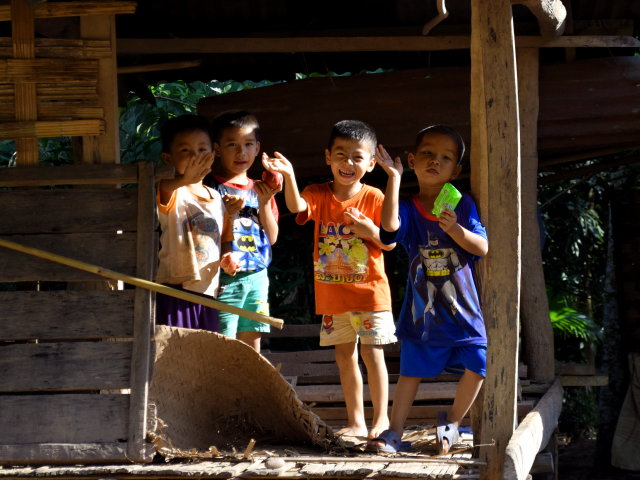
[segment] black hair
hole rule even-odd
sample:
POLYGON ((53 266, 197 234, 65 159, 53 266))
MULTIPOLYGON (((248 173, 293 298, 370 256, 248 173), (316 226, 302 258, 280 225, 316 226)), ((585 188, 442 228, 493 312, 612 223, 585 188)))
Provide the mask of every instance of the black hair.
POLYGON ((257 118, 252 114, 247 111, 239 110, 235 111, 230 111, 222 113, 213 120, 211 128, 211 135, 214 142, 218 143, 225 129, 234 127, 241 128, 252 127, 257 141, 260 141, 260 127, 257 118))
POLYGON ((367 143, 370 148, 372 153, 374 153, 377 145, 377 138, 375 132, 371 126, 364 122, 357 120, 343 120, 336 123, 332 128, 328 142, 328 150, 331 150, 334 144, 336 138, 342 138, 367 143))
POLYGON ((178 134, 185 132, 196 131, 204 131, 210 138, 209 122, 203 117, 192 114, 185 114, 167 120, 162 126, 160 131, 160 135, 163 153, 170 153, 172 144, 178 134))
POLYGON ((416 137, 414 151, 415 152, 426 135, 431 134, 442 134, 448 136, 453 140, 457 147, 458 158, 457 163, 458 165, 462 164, 462 160, 465 150, 465 144, 461 135, 454 129, 445 125, 431 125, 419 131, 416 137))

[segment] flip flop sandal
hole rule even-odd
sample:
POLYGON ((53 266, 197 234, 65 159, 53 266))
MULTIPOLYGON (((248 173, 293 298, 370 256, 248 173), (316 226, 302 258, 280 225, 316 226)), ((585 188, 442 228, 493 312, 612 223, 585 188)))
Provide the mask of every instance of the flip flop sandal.
POLYGON ((442 410, 438 412, 437 418, 436 439, 438 454, 443 454, 443 440, 447 439, 449 450, 450 451, 454 444, 458 442, 460 437, 459 432, 452 422, 449 422, 445 411, 442 410))
POLYGON ((369 440, 366 447, 367 451, 379 453, 379 452, 388 453, 406 452, 411 450, 411 442, 405 442, 401 441, 401 437, 393 430, 384 430, 379 436, 369 440), (382 446, 373 444, 373 442, 385 442, 382 446))

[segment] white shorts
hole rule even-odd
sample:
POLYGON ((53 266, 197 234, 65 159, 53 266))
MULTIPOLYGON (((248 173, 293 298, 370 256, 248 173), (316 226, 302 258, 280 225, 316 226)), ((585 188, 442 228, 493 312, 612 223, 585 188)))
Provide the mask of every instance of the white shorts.
POLYGON ((362 344, 377 345, 382 345, 396 342, 395 329, 392 312, 388 311, 380 312, 352 312, 335 315, 323 315, 320 335, 320 346, 329 346, 354 342, 357 343, 359 338, 362 344))

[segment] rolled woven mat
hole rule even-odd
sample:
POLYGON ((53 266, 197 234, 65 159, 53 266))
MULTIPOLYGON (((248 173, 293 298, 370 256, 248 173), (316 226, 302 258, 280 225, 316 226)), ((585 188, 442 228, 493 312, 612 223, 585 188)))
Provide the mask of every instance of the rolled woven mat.
POLYGON ((331 428, 299 400, 293 388, 267 360, 243 342, 211 332, 156 325, 155 347, 156 353, 148 399, 154 404, 161 429, 150 434, 163 437, 165 454, 167 442, 171 447, 170 457, 181 456, 175 453, 183 450, 214 451, 244 450, 251 438, 264 443, 294 445, 298 444, 315 445, 327 448, 336 440, 331 428))

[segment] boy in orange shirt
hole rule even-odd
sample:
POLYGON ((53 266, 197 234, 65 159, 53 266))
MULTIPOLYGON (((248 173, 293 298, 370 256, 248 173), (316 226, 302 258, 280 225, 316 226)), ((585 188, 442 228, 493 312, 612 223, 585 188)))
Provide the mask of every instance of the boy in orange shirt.
POLYGON ((296 220, 301 225, 312 219, 315 223, 314 238, 314 278, 316 313, 323 316, 320 337, 320 346, 335 345, 335 356, 338 367, 348 415, 348 424, 336 433, 340 435, 375 438, 388 427, 388 376, 384 356, 383 345, 395 342, 390 290, 385 272, 382 250, 389 250, 394 247, 381 244, 378 228, 384 196, 379 189, 361 183, 361 178, 375 167, 376 135, 372 128, 363 122, 344 119, 333 126, 325 154, 326 163, 331 167, 333 182, 310 185, 300 194, 298 189, 292 164, 277 151, 272 159, 263 153, 263 164, 269 171, 282 173, 285 183, 285 200, 290 211, 298 214, 296 220), (361 342, 360 353, 366 366, 374 414, 371 430, 367 429, 363 404, 363 380, 358 365, 357 339, 361 342))

